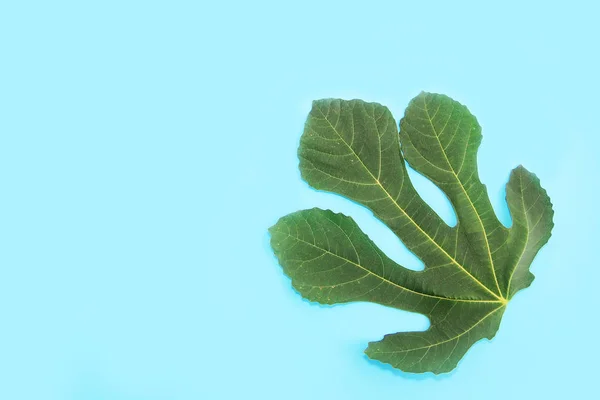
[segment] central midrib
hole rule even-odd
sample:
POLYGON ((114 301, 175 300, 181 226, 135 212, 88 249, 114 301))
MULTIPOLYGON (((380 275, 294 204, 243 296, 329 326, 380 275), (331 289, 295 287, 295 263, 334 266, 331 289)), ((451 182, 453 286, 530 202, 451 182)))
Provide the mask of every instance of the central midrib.
POLYGON ((426 232, 407 214, 373 174, 350 145, 337 130, 328 118, 321 112, 324 118, 336 134, 349 149, 363 167, 373 179, 379 187, 392 202, 396 207, 428 240, 432 243, 454 264, 466 274, 475 282, 500 301, 505 300, 500 297, 466 270, 456 259, 449 254, 426 232))
POLYGON ((440 141, 437 131, 434 126, 427 107, 427 102, 424 100, 425 113, 429 122, 442 153, 450 170, 466 198, 474 213, 481 227, 485 243, 490 266, 499 295, 502 296, 502 294, 496 274, 492 255, 485 227, 474 204, 461 181, 450 162, 448 158, 445 150, 440 141))

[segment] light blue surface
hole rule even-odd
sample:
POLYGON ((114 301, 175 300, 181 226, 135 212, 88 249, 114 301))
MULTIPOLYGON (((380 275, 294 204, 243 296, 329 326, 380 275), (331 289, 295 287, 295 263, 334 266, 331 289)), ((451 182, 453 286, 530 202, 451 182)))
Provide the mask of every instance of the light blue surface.
MULTIPOLYGON (((2 1, 0 11, 0 399, 134 400, 243 399, 582 399, 597 396, 597 335, 600 219, 598 211, 600 70, 598 51, 600 6, 593 2, 366 2, 361 6, 346 2, 303 1, 293 7, 282 2, 54 2, 2 1), (536 282, 512 301, 495 340, 476 344, 453 373, 441 376, 404 374, 367 360, 362 351, 368 342, 391 332, 426 328, 426 318, 365 303, 327 308, 302 302, 278 268, 268 246, 267 228, 287 212, 318 206, 350 214, 383 249, 406 266, 418 268, 418 263, 369 212, 337 196, 312 191, 298 176, 296 149, 311 99, 326 97, 359 98, 387 105, 398 120, 409 100, 421 90, 445 93, 468 105, 483 126, 484 138, 479 157, 481 176, 504 223, 510 223, 503 201, 503 188, 511 168, 521 163, 537 174, 553 200, 556 213, 554 235, 533 264, 536 282)), ((454 218, 441 193, 417 176, 417 188, 448 221, 454 218)))

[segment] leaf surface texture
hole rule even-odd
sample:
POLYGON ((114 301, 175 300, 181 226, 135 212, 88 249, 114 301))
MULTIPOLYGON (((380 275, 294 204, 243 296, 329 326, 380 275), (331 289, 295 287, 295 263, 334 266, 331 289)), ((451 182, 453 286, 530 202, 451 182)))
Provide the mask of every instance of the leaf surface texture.
POLYGON ((507 200, 513 223, 510 229, 505 227, 497 219, 477 170, 477 151, 482 138, 481 127, 466 107, 444 95, 423 92, 411 101, 399 126, 388 109, 380 104, 354 100, 327 99, 314 101, 304 129, 298 152, 302 177, 313 188, 342 195, 370 209, 376 217, 386 224, 425 265, 424 271, 409 270, 391 260, 363 233, 351 217, 316 208, 292 213, 280 219, 270 230, 272 247, 286 275, 290 277, 294 288, 306 299, 324 304, 332 304, 366 301, 426 315, 431 321, 430 329, 423 332, 403 332, 386 335, 381 341, 371 342, 366 350, 368 356, 408 372, 450 372, 471 346, 481 338, 494 338, 507 303, 517 291, 529 286, 534 278, 528 269, 538 251, 549 239, 553 225, 552 203, 536 176, 520 166, 512 171, 507 187, 507 200), (458 223, 453 227, 448 226, 417 193, 408 176, 405 161, 414 169, 432 181, 446 194, 456 211, 458 223))

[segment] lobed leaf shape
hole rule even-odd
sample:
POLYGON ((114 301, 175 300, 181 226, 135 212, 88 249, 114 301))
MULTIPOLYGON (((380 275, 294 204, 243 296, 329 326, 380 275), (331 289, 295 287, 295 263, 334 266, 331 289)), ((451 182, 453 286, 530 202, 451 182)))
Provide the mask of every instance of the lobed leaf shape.
POLYGON ((430 320, 430 328, 423 332, 403 332, 386 335, 381 341, 369 343, 366 354, 370 357, 407 372, 432 372, 437 374, 451 371, 471 346, 480 339, 494 337, 507 304, 517 291, 529 286, 533 280, 529 267, 535 256, 551 235, 553 211, 551 201, 536 176, 521 166, 514 169, 507 184, 506 197, 513 223, 509 229, 498 221, 477 171, 477 151, 482 138, 480 125, 466 107, 444 95, 422 92, 411 101, 398 127, 390 111, 380 104, 354 100, 327 99, 314 101, 299 146, 300 169, 303 179, 316 189, 338 193, 370 209, 376 217, 386 224, 425 265, 424 271, 410 270, 399 265, 385 255, 360 229, 351 217, 316 208, 292 213, 280 219, 270 230, 272 247, 286 275, 290 277, 294 288, 306 299, 324 304, 331 304, 366 301, 426 315, 430 320), (458 223, 453 227, 447 225, 417 193, 407 174, 405 161, 414 169, 435 183, 448 197, 456 211, 458 223))

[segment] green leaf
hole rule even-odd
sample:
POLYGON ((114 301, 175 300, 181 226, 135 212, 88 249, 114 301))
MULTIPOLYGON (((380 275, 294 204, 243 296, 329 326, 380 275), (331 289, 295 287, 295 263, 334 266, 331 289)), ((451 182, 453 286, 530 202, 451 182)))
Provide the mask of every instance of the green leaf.
POLYGON ((516 292, 530 285, 533 279, 529 267, 538 251, 549 239, 553 225, 551 202, 536 176, 520 166, 512 171, 507 187, 507 200, 513 223, 511 228, 503 227, 494 213, 485 187, 479 179, 477 168, 477 150, 482 138, 480 125, 466 107, 444 95, 421 93, 410 102, 398 131, 396 123, 388 108, 376 103, 327 99, 315 101, 306 123, 298 152, 302 177, 314 188, 340 194, 370 209, 376 217, 386 224, 425 265, 424 271, 409 270, 392 261, 363 233, 352 218, 326 210, 314 209, 298 211, 282 218, 270 229, 272 247, 286 275, 291 278, 293 287, 306 299, 324 304, 331 304, 366 301, 426 315, 432 323, 427 331, 393 333, 369 345, 365 352, 369 357, 389 364, 404 371, 441 373, 451 371, 474 343, 483 338, 493 339, 508 302, 516 292), (450 228, 418 195, 407 174, 405 160, 414 169, 434 182, 449 198, 457 214, 458 224, 450 228))

